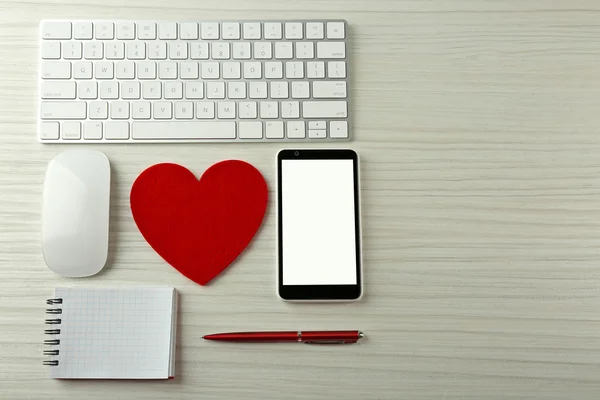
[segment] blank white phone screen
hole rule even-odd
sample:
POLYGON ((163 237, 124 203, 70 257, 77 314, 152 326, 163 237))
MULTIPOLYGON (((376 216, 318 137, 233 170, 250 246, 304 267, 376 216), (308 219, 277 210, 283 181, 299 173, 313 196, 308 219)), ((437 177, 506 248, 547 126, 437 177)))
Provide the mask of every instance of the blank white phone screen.
POLYGON ((282 160, 281 170, 282 210, 282 231, 283 285, 350 285, 357 284, 357 267, 355 233, 355 218, 353 160, 282 160))

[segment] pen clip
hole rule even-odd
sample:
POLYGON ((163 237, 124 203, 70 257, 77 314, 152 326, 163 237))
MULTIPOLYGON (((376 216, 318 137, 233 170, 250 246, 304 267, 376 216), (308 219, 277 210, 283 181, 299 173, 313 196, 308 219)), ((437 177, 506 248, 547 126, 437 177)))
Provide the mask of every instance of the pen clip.
POLYGON ((352 340, 353 341, 337 340, 315 340, 313 341, 307 341, 303 343, 308 344, 317 344, 321 345, 336 344, 349 344, 356 343, 356 341, 352 340))

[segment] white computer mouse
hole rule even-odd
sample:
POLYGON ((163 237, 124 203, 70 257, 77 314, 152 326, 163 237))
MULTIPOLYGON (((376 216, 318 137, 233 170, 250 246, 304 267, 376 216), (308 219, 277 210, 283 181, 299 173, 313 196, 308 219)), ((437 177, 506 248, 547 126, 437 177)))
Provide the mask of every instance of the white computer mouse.
POLYGON ((108 253, 110 189, 110 165, 106 155, 96 151, 78 150, 65 152, 55 157, 49 164, 45 176, 43 198, 42 223, 42 246, 44 259, 49 269, 60 275, 68 277, 86 277, 98 273, 106 264, 108 253))

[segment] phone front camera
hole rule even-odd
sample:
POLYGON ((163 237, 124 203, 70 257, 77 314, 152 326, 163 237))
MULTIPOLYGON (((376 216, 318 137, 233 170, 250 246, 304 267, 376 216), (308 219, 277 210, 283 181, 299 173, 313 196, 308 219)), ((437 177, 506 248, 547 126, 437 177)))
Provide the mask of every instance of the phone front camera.
POLYGON ((299 156, 299 151, 295 151, 294 154, 295 156, 299 156))

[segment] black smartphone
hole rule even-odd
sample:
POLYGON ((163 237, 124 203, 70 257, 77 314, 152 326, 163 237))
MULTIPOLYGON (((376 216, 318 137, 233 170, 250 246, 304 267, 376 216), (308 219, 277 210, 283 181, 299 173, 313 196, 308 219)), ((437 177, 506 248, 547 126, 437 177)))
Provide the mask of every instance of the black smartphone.
POLYGON ((359 158, 355 151, 347 149, 286 149, 279 152, 277 157, 278 205, 278 291, 280 298, 290 301, 352 301, 362 298, 362 274, 360 217, 359 158))

